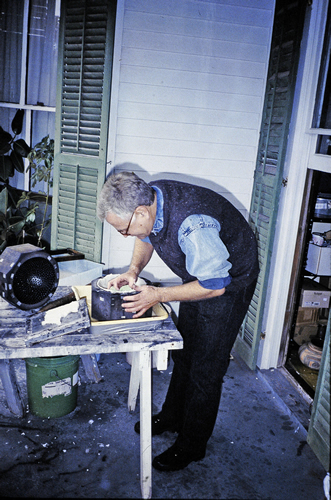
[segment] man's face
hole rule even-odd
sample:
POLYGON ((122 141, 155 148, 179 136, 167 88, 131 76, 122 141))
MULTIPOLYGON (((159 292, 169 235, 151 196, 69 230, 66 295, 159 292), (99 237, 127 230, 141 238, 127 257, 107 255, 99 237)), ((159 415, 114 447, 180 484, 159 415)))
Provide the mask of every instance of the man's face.
POLYGON ((120 217, 112 212, 108 212, 106 217, 106 221, 110 224, 119 232, 125 237, 129 236, 133 236, 142 239, 146 238, 150 233, 153 227, 153 222, 148 211, 147 207, 142 206, 137 208, 132 215, 131 221, 130 219, 125 220, 120 217))

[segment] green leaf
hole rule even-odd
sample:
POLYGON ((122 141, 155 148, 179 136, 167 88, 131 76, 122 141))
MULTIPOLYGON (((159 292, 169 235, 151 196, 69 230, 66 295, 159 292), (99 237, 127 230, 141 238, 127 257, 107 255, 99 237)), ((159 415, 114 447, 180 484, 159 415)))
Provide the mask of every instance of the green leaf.
POLYGON ((0 255, 6 247, 7 243, 6 244, 6 239, 0 246, 0 255))
POLYGON ((22 132, 23 124, 24 110, 22 109, 18 109, 12 121, 11 127, 13 132, 15 135, 19 135, 22 132))
POLYGON ((0 193, 0 212, 4 214, 6 214, 8 205, 8 192, 7 188, 4 188, 0 193))
POLYGON ((23 191, 21 195, 21 196, 17 202, 17 205, 16 206, 18 207, 24 202, 30 199, 29 194, 30 196, 30 192, 23 191))
POLYGON ((13 150, 10 156, 11 159, 15 168, 18 172, 23 173, 24 171, 24 164, 22 156, 17 153, 13 150))
POLYGON ((14 165, 12 160, 10 156, 0 156, 0 179, 3 181, 7 181, 9 177, 13 177, 14 173, 14 165))
POLYGON ((13 138, 12 138, 11 134, 7 132, 0 126, 0 149, 1 149, 6 145, 10 144, 13 138))
POLYGON ((11 149, 11 148, 10 144, 7 143, 3 145, 0 150, 0 155, 4 155, 10 151, 11 149))
POLYGON ((26 218, 26 222, 34 222, 36 217, 36 216, 34 212, 32 212, 28 214, 26 218))
POLYGON ((41 148, 42 146, 43 148, 43 139, 41 142, 37 143, 34 147, 35 150, 37 150, 41 148))
POLYGON ((13 147, 15 152, 19 154, 21 156, 25 158, 26 158, 31 150, 31 149, 24 140, 25 139, 19 139, 13 143, 13 147))
POLYGON ((25 219, 19 219, 18 217, 12 219, 17 219, 16 223, 15 220, 11 221, 11 224, 8 229, 15 233, 16 236, 23 230, 26 222, 25 223, 25 219))
POLYGON ((51 215, 47 220, 44 225, 44 230, 48 227, 50 226, 51 222, 51 215))

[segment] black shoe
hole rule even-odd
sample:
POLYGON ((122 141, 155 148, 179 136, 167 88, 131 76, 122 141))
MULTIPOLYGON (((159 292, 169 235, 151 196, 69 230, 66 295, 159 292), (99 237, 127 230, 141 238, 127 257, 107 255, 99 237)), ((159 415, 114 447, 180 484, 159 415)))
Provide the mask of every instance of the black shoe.
MULTIPOLYGON (((178 426, 177 426, 173 423, 168 421, 163 418, 161 413, 160 413, 153 416, 152 417, 152 436, 159 435, 166 431, 174 432, 178 432, 178 426)), ((140 423, 139 421, 135 423, 134 429, 136 433, 140 434, 140 423)))
POLYGON ((152 464, 154 468, 160 471, 175 471, 180 470, 184 468, 189 465, 193 461, 199 461, 205 457, 205 451, 193 451, 182 448, 175 443, 175 444, 161 454, 154 458, 152 464))

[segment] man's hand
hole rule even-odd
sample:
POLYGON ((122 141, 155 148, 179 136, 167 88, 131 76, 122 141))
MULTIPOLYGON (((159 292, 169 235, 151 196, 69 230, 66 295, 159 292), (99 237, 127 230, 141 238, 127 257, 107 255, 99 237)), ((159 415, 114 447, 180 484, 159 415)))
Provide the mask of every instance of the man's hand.
POLYGON ((122 286, 129 285, 131 288, 135 288, 135 283, 137 279, 137 275, 132 271, 126 271, 128 272, 122 274, 111 280, 109 280, 108 285, 107 284, 109 290, 113 285, 116 290, 119 290, 122 286))
POLYGON ((133 288, 140 293, 133 295, 129 295, 123 298, 124 302, 122 305, 126 312, 135 313, 132 318, 137 318, 141 316, 151 307, 155 305, 160 302, 160 288, 152 286, 144 285, 140 287, 134 285, 133 288))
POLYGON ((170 287, 157 287, 146 285, 139 287, 133 284, 132 288, 139 292, 138 294, 124 297, 122 306, 125 310, 134 314, 133 318, 137 318, 141 316, 152 306, 160 302, 183 301, 194 301, 207 299, 223 295, 225 292, 225 288, 215 290, 203 288, 196 279, 195 281, 181 285, 170 287))

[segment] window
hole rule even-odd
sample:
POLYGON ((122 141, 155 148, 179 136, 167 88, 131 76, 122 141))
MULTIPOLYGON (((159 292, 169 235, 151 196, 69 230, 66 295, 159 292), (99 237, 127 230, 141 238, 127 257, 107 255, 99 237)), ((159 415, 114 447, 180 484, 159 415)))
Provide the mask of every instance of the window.
POLYGON ((313 117, 312 126, 315 129, 319 129, 316 145, 316 154, 331 155, 331 137, 330 133, 331 129, 331 69, 330 65, 331 47, 331 34, 330 7, 329 9, 325 31, 324 42, 317 90, 313 117))
MULTIPOLYGON (((60 0, 12 0, 1 3, 0 20, 0 54, 2 70, 0 74, 0 124, 3 128, 11 133, 11 122, 18 109, 25 109, 25 116, 21 136, 29 145, 33 146, 49 133, 50 138, 54 138, 55 129, 56 79, 58 52, 58 42, 60 7, 60 0)), ((20 189, 29 189, 29 176, 16 173, 11 183, 20 189)))

